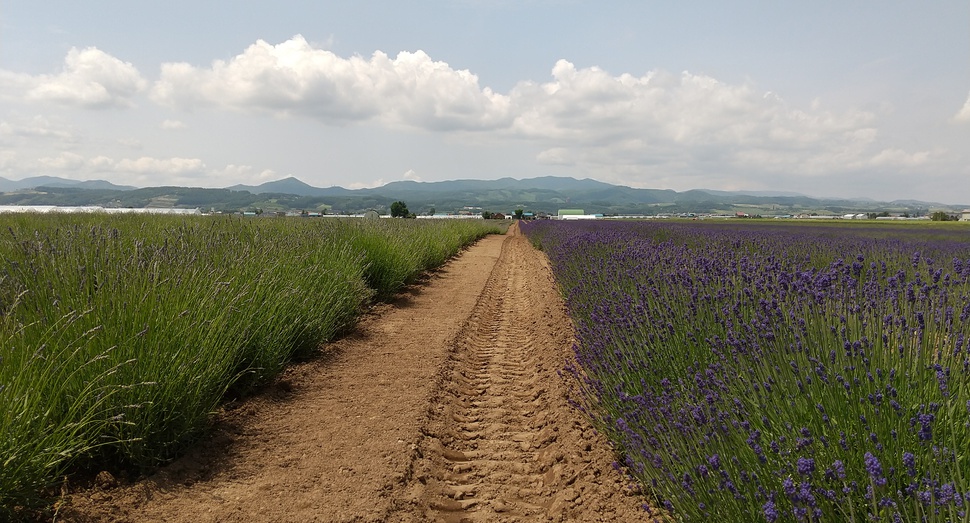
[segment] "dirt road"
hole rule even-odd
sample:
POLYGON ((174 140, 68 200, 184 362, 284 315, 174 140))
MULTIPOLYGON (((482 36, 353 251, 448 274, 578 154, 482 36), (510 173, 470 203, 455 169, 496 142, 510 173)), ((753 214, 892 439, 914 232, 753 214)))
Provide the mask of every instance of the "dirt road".
POLYGON ((212 436, 183 458, 147 478, 130 484, 102 474, 96 487, 70 495, 59 515, 60 521, 156 521, 175 522, 324 521, 328 522, 633 521, 642 519, 641 499, 629 492, 622 477, 612 467, 613 458, 605 441, 566 403, 567 382, 557 375, 570 351, 571 330, 545 259, 513 228, 508 235, 485 238, 396 301, 369 314, 352 335, 329 346, 323 358, 290 368, 271 391, 219 413, 212 436))

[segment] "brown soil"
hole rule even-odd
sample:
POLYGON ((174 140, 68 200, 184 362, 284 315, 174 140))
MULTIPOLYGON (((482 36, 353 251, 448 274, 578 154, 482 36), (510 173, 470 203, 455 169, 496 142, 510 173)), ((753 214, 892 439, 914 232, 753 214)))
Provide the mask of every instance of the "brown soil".
POLYGON ((366 317, 351 336, 327 346, 322 358, 290 368, 269 392, 219 412, 212 435, 184 457, 139 482, 123 482, 102 472, 90 487, 65 495, 56 521, 275 522, 369 522, 642 521, 641 498, 628 489, 622 476, 613 469, 609 446, 565 400, 570 381, 558 376, 570 352, 572 332, 546 260, 513 227, 508 235, 485 238, 390 305, 381 306, 366 317))

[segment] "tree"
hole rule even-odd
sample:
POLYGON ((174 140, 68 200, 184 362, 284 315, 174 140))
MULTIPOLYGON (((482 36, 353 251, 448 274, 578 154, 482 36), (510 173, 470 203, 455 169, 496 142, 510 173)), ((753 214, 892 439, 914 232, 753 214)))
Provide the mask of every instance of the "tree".
POLYGON ((392 203, 390 208, 392 217, 407 218, 410 214, 407 207, 406 203, 402 201, 396 201, 392 203))
POLYGON ((427 215, 430 216, 434 216, 436 211, 437 210, 433 207, 431 207, 428 212, 427 215))
POLYGON ((492 219, 493 215, 491 212, 487 211, 483 211, 482 214, 483 219, 492 219))
POLYGON ((522 219, 523 217, 523 213, 524 213, 523 209, 516 209, 514 212, 515 219, 522 219))
POLYGON ((950 221, 951 219, 950 215, 943 211, 939 211, 932 213, 931 218, 932 221, 950 221))

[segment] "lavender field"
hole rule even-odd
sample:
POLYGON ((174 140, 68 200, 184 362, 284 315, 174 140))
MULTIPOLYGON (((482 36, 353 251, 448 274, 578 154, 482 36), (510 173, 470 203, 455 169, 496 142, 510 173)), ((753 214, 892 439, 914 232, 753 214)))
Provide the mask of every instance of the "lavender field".
POLYGON ((653 506, 680 520, 777 521, 970 521, 970 389, 970 231, 967 227, 792 225, 759 223, 535 222, 522 227, 534 243, 548 254, 577 329, 576 367, 567 369, 578 377, 582 394, 575 401, 614 442, 628 470, 650 495, 653 506))
POLYGON ((390 220, 193 217, 89 214, 23 214, 5 217, 0 242, 0 521, 32 519, 50 506, 64 475, 79 470, 150 470, 179 456, 209 429, 212 415, 222 400, 242 397, 275 378, 291 360, 313 357, 324 343, 349 330, 372 300, 389 298, 428 269, 440 266, 463 247, 488 234, 503 232, 496 223, 469 220, 390 220))

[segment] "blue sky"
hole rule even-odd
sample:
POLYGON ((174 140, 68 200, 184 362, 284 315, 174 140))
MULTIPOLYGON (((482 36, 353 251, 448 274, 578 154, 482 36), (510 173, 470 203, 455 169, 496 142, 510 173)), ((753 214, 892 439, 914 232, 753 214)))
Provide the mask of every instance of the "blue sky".
POLYGON ((403 179, 426 181, 466 178, 571 176, 647 188, 797 191, 812 195, 970 203, 970 3, 963 1, 917 2, 635 2, 439 0, 418 2, 87 2, 6 0, 0 7, 0 176, 17 179, 41 174, 142 186, 171 184, 216 187, 295 176, 315 186, 368 187, 403 179))

